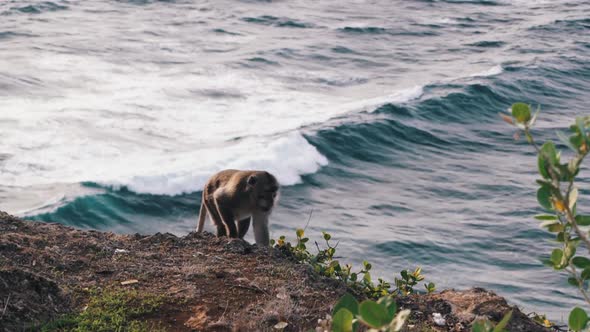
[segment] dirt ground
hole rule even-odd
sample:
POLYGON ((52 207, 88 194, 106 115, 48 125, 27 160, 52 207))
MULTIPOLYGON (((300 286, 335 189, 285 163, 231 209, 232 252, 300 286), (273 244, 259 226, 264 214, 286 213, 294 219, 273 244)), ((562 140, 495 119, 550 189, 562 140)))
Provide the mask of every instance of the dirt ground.
MULTIPOLYGON (((166 302, 157 311, 143 317, 170 331, 278 331, 274 326, 281 322, 288 323, 283 331, 305 331, 316 328, 318 319, 326 316, 334 304, 347 290, 344 284, 317 276, 308 266, 296 263, 275 250, 258 248, 243 241, 216 237, 207 233, 177 237, 171 234, 139 235, 120 235, 104 232, 79 230, 56 224, 24 221, 0 211, 0 331, 16 331, 29 330, 73 312, 79 312, 85 308, 91 289, 134 289, 141 293, 163 295, 166 302)), ((486 316, 497 322, 508 311, 514 309, 509 331, 547 331, 494 293, 475 288, 467 291, 449 290, 429 295, 415 295, 398 299, 399 306, 413 310, 405 331, 467 331, 475 318, 486 316), (433 313, 439 313, 446 319, 443 325, 437 325, 433 318, 433 313)))

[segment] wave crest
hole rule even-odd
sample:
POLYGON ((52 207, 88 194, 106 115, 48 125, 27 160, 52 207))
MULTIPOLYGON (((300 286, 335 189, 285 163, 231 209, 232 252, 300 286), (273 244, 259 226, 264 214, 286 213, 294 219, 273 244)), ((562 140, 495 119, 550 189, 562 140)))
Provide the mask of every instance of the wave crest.
POLYGON ((145 174, 125 177, 110 181, 101 181, 100 184, 116 188, 125 187, 134 192, 151 194, 168 195, 176 195, 193 192, 200 191, 209 177, 214 173, 222 169, 263 169, 275 174, 282 185, 293 185, 301 182, 301 176, 317 172, 321 166, 328 165, 328 160, 297 131, 272 141, 257 141, 249 139, 224 149, 213 148, 203 150, 183 156, 170 156, 158 162, 156 166, 161 164, 167 171, 157 171, 161 167, 154 168, 152 172, 144 172, 145 174))

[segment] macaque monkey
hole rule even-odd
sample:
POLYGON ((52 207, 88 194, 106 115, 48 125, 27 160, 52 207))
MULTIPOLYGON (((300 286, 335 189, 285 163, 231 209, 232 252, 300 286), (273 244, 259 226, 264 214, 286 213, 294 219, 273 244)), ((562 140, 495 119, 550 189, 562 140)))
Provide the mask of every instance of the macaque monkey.
POLYGON ((279 184, 273 175, 265 171, 244 171, 229 169, 220 172, 212 176, 204 186, 198 224, 197 232, 202 232, 207 213, 217 229, 217 236, 228 236, 232 238, 243 238, 249 229, 251 218, 254 231, 256 245, 269 246, 269 217, 278 199, 279 184))

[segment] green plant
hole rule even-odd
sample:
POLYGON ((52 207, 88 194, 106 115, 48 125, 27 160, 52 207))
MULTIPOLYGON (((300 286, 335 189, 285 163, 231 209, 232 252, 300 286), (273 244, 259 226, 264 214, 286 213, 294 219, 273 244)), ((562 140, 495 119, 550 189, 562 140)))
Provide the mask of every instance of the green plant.
MULTIPOLYGON (((316 241, 317 254, 312 254, 307 247, 310 238, 305 237, 305 233, 303 229, 296 229, 296 242, 293 244, 287 241, 285 236, 280 236, 277 241, 271 239, 271 246, 286 253, 301 263, 309 264, 313 268, 315 272, 323 276, 342 281, 352 290, 374 300, 375 299, 392 294, 408 295, 416 292, 414 287, 425 278, 421 273, 421 268, 417 268, 412 272, 405 270, 401 272, 401 279, 395 279, 396 288, 392 289, 390 283, 381 278, 374 281, 370 273, 373 264, 363 260, 363 268, 356 272, 353 272, 353 267, 349 264, 342 265, 335 257, 336 250, 338 243, 334 245, 331 242, 331 235, 325 232, 321 232, 325 243, 323 250, 316 241)), ((435 286, 433 282, 425 284, 426 291, 429 293, 435 291, 435 286)))
POLYGON ((494 325, 490 320, 486 319, 479 319, 474 322, 472 326, 472 332, 502 332, 506 331, 505 328, 510 320, 512 315, 512 311, 509 311, 498 324, 494 325))
POLYGON ((345 294, 335 306, 332 313, 331 330, 335 332, 350 332, 357 331, 360 325, 364 326, 370 331, 398 331, 402 328, 410 313, 410 310, 405 310, 397 311, 397 305, 392 295, 383 296, 376 301, 366 300, 359 304, 355 298, 349 294, 345 294))
MULTIPOLYGON (((417 267, 413 272, 407 270, 403 270, 400 272, 401 278, 395 278, 395 283, 397 291, 403 295, 407 295, 415 293, 414 288, 418 283, 420 281, 424 280, 425 276, 421 275, 421 268, 417 267)), ((424 285, 426 289, 427 293, 431 293, 435 291, 436 288, 434 283, 431 282, 424 285)))
MULTIPOLYGON (((539 113, 539 107, 533 116, 530 105, 522 103, 512 104, 509 114, 500 114, 504 121, 516 127, 523 132, 527 140, 537 153, 537 165, 540 178, 537 182, 539 186, 537 193, 537 199, 540 205, 546 212, 535 216, 548 231, 555 234, 555 239, 560 245, 552 251, 545 263, 556 270, 567 271, 570 276, 567 281, 573 286, 577 287, 588 305, 590 305, 590 298, 588 284, 590 277, 590 260, 587 255, 576 255, 577 247, 582 246, 590 252, 590 242, 587 229, 582 228, 590 225, 590 215, 585 215, 578 213, 577 204, 579 192, 575 182, 580 170, 582 162, 588 154, 590 145, 590 116, 579 117, 569 129, 569 135, 558 131, 557 136, 563 145, 570 149, 573 155, 568 161, 562 163, 562 155, 552 141, 547 141, 539 147, 535 141, 531 132, 539 113)), ((588 316, 584 309, 577 307, 571 311, 568 322, 570 329, 574 331, 584 330, 588 323, 588 316)))
POLYGON ((90 290, 90 296, 86 308, 79 313, 67 315, 49 323, 40 328, 41 331, 74 331, 78 332, 93 331, 123 331, 130 332, 153 331, 163 331, 164 329, 140 319, 144 316, 156 311, 164 302, 164 297, 147 294, 141 294, 134 290, 118 290, 110 289, 101 291, 95 290, 90 290))

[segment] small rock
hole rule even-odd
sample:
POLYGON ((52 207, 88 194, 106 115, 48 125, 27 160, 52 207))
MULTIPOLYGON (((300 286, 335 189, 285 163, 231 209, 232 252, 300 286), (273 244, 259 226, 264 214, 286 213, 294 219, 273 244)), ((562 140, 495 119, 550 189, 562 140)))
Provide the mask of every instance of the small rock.
POLYGON ((446 326, 446 321, 444 317, 439 313, 432 313, 433 319, 436 325, 441 326, 446 326))
POLYGON ((129 253, 129 250, 123 249, 115 249, 114 253, 117 254, 122 254, 129 253))
POLYGON ((277 329, 281 330, 287 327, 288 325, 288 323, 286 322, 280 322, 275 325, 274 326, 275 329, 277 329))
POLYGON ((224 249, 229 252, 239 254, 244 254, 251 253, 252 251, 251 245, 246 242, 247 241, 239 240, 231 240, 224 245, 224 249))

